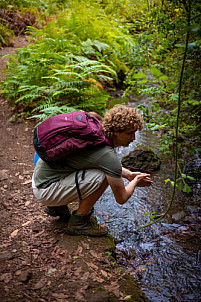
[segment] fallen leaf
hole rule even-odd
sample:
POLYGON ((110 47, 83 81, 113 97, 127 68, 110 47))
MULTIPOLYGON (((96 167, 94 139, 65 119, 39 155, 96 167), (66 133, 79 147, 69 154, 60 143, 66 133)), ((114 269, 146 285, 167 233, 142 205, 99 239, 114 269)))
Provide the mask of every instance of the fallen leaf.
POLYGON ((77 292, 75 294, 75 299, 78 301, 86 301, 81 293, 77 292))
MULTIPOLYGON (((62 293, 58 294, 56 293, 52 293, 52 296, 59 299, 66 299, 68 298, 68 296, 62 293)), ((66 300, 64 301, 68 302, 66 300)))
POLYGON ((88 244, 84 242, 82 242, 83 247, 86 249, 90 249, 89 244, 88 244))
POLYGON ((80 253, 82 253, 83 248, 80 246, 79 245, 76 251, 75 254, 76 255, 80 253))
POLYGON ((46 280, 45 279, 41 279, 35 284, 34 288, 36 289, 40 289, 45 286, 46 282, 46 280))
POLYGON ((97 270, 98 268, 99 267, 92 263, 87 263, 88 266, 93 268, 97 270))
POLYGON ((11 245, 11 243, 8 243, 0 245, 0 248, 7 247, 11 245))
POLYGON ((74 271, 73 274, 76 276, 80 276, 81 271, 82 273, 82 268, 80 267, 74 271))
POLYGON ((45 231, 44 230, 40 232, 33 236, 36 237, 37 237, 44 233, 45 231))
POLYGON ((15 237, 18 233, 19 229, 17 229, 10 234, 10 238, 11 238, 15 237))
POLYGON ((93 272, 90 276, 93 281, 98 281, 96 282, 102 283, 106 281, 102 278, 98 276, 94 273, 93 272))
POLYGON ((108 277, 108 273, 105 271, 102 270, 100 271, 104 277, 108 277))
MULTIPOLYGON (((32 183, 32 179, 28 179, 30 180, 26 180, 26 181, 22 183, 24 185, 32 183)), ((21 179, 20 176, 19 178, 21 179)), ((22 177, 22 179, 23 179, 23 178, 22 177)))
POLYGON ((32 222, 30 221, 28 221, 26 222, 21 225, 23 227, 28 225, 32 222))
POLYGON ((89 272, 85 272, 83 276, 79 278, 84 281, 87 280, 88 280, 90 273, 89 272))
POLYGON ((109 291, 109 292, 113 292, 115 295, 115 296, 119 298, 120 296, 119 285, 115 282, 113 282, 109 285, 105 285, 105 289, 109 291))
POLYGON ((10 282, 12 279, 12 274, 10 273, 5 273, 0 276, 0 281, 2 281, 6 283, 6 284, 10 282))
POLYGON ((131 295, 127 295, 126 298, 125 296, 123 300, 128 300, 132 298, 132 296, 131 295))
POLYGON ((102 255, 101 254, 97 254, 95 251, 91 250, 90 251, 91 255, 96 258, 100 258, 102 255))

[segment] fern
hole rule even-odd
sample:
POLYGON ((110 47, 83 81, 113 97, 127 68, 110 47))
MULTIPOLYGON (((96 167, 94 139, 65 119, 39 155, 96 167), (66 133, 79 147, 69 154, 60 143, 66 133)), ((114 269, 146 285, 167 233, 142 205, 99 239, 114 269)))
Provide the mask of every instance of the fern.
POLYGON ((73 112, 77 110, 73 107, 69 107, 68 105, 64 105, 60 107, 55 105, 54 106, 48 107, 40 110, 41 113, 39 114, 34 115, 29 119, 35 119, 39 120, 38 124, 35 126, 37 126, 43 121, 50 117, 60 114, 64 113, 73 112))
MULTIPOLYGON (((68 8, 68 11, 63 10, 51 21, 41 29, 37 29, 31 26, 26 29, 31 43, 26 49, 18 49, 15 55, 9 57, 7 72, 7 76, 1 85, 4 92, 16 106, 22 107, 26 110, 42 107, 47 103, 51 107, 58 102, 60 107, 67 104, 77 108, 91 108, 92 110, 97 106, 100 112, 104 111, 105 107, 105 103, 109 96, 103 88, 107 83, 111 85, 119 80, 117 74, 121 71, 126 75, 133 68, 132 61, 128 59, 132 49, 135 47, 136 43, 127 30, 116 21, 111 13, 109 15, 100 3, 92 0, 86 1, 63 1, 68 8)), ((51 1, 54 7, 59 3, 51 1)), ((110 4, 105 4, 106 9, 110 4)))

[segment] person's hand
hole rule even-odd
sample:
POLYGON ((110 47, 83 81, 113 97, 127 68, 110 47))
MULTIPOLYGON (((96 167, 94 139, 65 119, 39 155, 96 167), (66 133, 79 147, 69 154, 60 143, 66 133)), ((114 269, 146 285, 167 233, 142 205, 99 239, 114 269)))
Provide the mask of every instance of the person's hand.
POLYGON ((153 182, 150 177, 150 174, 144 173, 136 172, 138 173, 139 173, 139 174, 135 176, 136 186, 139 187, 143 187, 150 186, 154 183, 153 182))
POLYGON ((132 181, 136 176, 140 175, 144 175, 144 173, 138 172, 134 172, 128 171, 130 172, 128 178, 126 178, 130 181, 132 181))

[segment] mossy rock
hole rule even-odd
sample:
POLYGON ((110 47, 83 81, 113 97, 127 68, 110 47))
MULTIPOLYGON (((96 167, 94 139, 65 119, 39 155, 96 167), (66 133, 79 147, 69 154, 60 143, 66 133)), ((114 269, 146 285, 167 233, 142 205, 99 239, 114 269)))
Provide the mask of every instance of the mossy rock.
POLYGON ((122 158, 122 163, 123 167, 129 168, 133 171, 143 171, 141 172, 155 171, 160 169, 161 162, 159 158, 155 152, 154 153, 153 149, 147 146, 143 146, 141 145, 136 148, 127 155, 122 158))

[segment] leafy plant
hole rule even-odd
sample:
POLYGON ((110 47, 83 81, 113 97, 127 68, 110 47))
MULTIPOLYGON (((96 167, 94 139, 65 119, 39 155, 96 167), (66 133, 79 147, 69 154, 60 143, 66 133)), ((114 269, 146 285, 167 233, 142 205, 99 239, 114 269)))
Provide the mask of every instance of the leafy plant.
POLYGON ((30 45, 25 49, 18 50, 16 55, 9 57, 8 66, 6 70, 7 76, 2 85, 3 91, 6 95, 17 108, 22 107, 29 112, 35 108, 39 109, 47 103, 52 107, 58 102, 61 106, 67 104, 76 108, 91 110, 95 110, 99 112, 103 112, 105 108, 105 103, 109 96, 104 88, 105 84, 113 86, 113 82, 118 82, 118 78, 117 74, 120 72, 126 73, 128 68, 122 60, 125 46, 127 50, 135 44, 134 39, 126 32, 118 27, 117 23, 106 15, 100 5, 92 1, 90 8, 86 1, 77 3, 78 7, 75 14, 75 7, 68 3, 68 12, 62 11, 55 20, 48 23, 46 27, 38 30, 32 27, 27 28, 30 36, 30 45))
MULTIPOLYGON (((185 179, 188 179, 192 181, 193 180, 194 180, 196 179, 192 177, 185 174, 181 173, 180 177, 175 181, 177 181, 176 186, 179 191, 181 191, 183 189, 184 192, 188 194, 191 192, 191 188, 189 186, 185 181, 185 179)), ((169 181, 170 183, 173 188, 174 184, 174 181, 173 181, 168 178, 169 179, 164 180, 164 181, 166 185, 169 181)))
POLYGON ((179 164, 177 164, 180 175, 180 177, 176 179, 176 183, 168 178, 169 179, 164 180, 164 181, 166 185, 169 181, 172 187, 174 187, 174 183, 175 184, 178 190, 180 191, 184 190, 183 191, 188 194, 191 192, 191 188, 189 186, 186 182, 185 180, 187 180, 194 181, 195 179, 194 177, 187 175, 181 172, 181 170, 179 164))
POLYGON ((2 24, 0 22, 0 46, 8 46, 13 44, 14 35, 12 31, 2 24))

